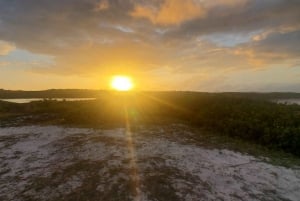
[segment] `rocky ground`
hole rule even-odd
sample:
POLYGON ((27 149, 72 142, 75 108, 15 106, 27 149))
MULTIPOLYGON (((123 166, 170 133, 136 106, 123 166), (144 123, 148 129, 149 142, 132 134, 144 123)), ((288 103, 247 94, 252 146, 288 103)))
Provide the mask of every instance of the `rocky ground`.
POLYGON ((36 126, 8 127, 0 128, 0 200, 28 201, 33 200, 118 200, 122 201, 131 200, 173 200, 229 200, 261 200, 268 201, 291 200, 298 201, 300 196, 300 169, 289 168, 272 165, 259 158, 225 149, 220 149, 209 146, 201 145, 201 142, 192 140, 193 131, 182 125, 169 125, 135 128, 133 132, 129 128, 106 130, 78 128, 70 128, 54 126, 36 126))

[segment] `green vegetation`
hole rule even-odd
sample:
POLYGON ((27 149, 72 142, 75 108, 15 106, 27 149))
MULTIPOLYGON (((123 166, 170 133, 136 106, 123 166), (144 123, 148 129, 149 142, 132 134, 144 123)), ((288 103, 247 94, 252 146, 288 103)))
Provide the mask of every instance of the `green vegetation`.
POLYGON ((133 127, 139 125, 181 122, 206 129, 213 132, 262 145, 271 148, 285 151, 300 156, 300 105, 286 105, 273 103, 262 97, 268 97, 272 96, 260 94, 256 95, 230 93, 217 94, 186 92, 155 92, 133 93, 115 93, 103 92, 97 100, 72 102, 47 100, 23 104, 17 104, 4 102, 0 102, 0 118, 2 126, 19 118, 21 123, 54 123, 96 127, 119 126, 124 126, 128 119, 133 127))

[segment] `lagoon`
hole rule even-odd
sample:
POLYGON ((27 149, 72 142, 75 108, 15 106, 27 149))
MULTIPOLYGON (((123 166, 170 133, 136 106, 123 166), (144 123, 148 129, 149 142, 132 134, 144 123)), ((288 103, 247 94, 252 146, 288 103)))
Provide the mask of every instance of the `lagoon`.
POLYGON ((37 98, 30 98, 26 99, 0 99, 1 101, 5 101, 15 103, 27 103, 35 101, 49 100, 64 101, 78 101, 91 100, 95 100, 95 98, 53 98, 49 99, 37 98))
POLYGON ((280 99, 275 101, 280 104, 285 104, 290 105, 295 104, 300 105, 300 99, 280 99))

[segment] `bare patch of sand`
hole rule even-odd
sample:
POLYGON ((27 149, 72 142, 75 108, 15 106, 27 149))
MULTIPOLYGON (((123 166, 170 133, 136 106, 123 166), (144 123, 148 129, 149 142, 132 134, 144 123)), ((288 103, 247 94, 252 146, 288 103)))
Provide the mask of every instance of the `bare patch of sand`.
MULTIPOLYGON (((85 196, 97 196, 103 200, 133 200, 137 198, 141 200, 248 200, 299 200, 300 194, 300 174, 299 170, 276 166, 263 162, 252 156, 223 149, 209 149, 190 143, 183 143, 178 139, 167 134, 168 130, 163 128, 151 130, 144 128, 133 133, 129 144, 130 137, 125 129, 102 130, 75 128, 68 128, 53 126, 29 126, 25 127, 18 127, 0 128, 0 200, 22 200, 31 198, 37 200, 72 200, 74 195, 83 200, 85 196)), ((177 133, 182 133, 182 138, 188 138, 189 134, 181 126, 172 125, 177 133)))

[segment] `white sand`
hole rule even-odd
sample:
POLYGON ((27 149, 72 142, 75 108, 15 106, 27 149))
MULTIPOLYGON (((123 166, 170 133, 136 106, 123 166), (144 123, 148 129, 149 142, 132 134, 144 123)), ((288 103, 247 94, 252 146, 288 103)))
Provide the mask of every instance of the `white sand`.
MULTIPOLYGON (((20 127, 0 128, 0 199, 15 200, 22 200, 21 196, 26 193, 40 200, 46 200, 59 197, 59 193, 67 194, 80 187, 85 176, 82 172, 71 177, 65 182, 58 185, 57 190, 46 188, 39 192, 28 188, 35 177, 46 177, 58 169, 61 169, 81 160, 96 161, 106 161, 106 166, 99 170, 99 174, 103 177, 103 181, 99 181, 96 191, 106 191, 121 179, 128 180, 132 179, 132 175, 128 175, 122 172, 117 172, 113 176, 109 174, 110 168, 129 168, 134 164, 140 181, 138 188, 141 200, 151 200, 150 191, 145 182, 148 176, 168 176, 169 186, 176 190, 176 195, 182 200, 268 200, 287 200, 298 201, 300 197, 300 174, 299 170, 276 166, 262 162, 252 156, 245 155, 228 150, 208 149, 191 144, 183 143, 173 137, 168 136, 167 130, 163 129, 149 130, 145 129, 137 132, 132 139, 136 147, 132 149, 128 148, 129 141, 125 129, 103 130, 68 128, 53 126, 30 126, 26 127, 20 127), (125 163, 126 160, 132 160, 132 155, 136 157, 133 163, 125 163), (168 170, 173 170, 167 175, 168 170), (178 174, 172 172, 176 170, 178 174)), ((174 125, 176 132, 182 133, 182 137, 188 137, 189 133, 174 125)))

